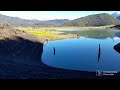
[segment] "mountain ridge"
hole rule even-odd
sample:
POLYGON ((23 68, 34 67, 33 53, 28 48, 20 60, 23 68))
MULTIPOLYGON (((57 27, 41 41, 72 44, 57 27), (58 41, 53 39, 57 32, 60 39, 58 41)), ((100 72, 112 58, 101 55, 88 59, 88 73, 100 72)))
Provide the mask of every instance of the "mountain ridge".
POLYGON ((78 18, 74 20, 64 23, 64 26, 99 26, 112 25, 116 25, 120 24, 120 21, 116 19, 110 15, 106 13, 100 13, 102 14, 97 14, 89 15, 84 17, 78 18))
POLYGON ((77 18, 73 20, 65 19, 61 19, 45 20, 45 21, 34 19, 32 20, 24 19, 17 17, 13 17, 5 15, 0 14, 0 23, 3 23, 8 24, 14 26, 27 26, 34 27, 49 26, 101 26, 114 24, 116 25, 120 24, 120 16, 116 17, 116 18, 113 16, 111 15, 120 15, 120 13, 114 12, 116 13, 114 13, 110 15, 106 13, 94 14, 89 15, 84 17, 77 18))
POLYGON ((60 25, 64 23, 64 22, 71 21, 68 19, 57 19, 42 21, 34 19, 32 20, 24 19, 17 17, 13 17, 5 15, 0 14, 0 23, 9 24, 15 26, 20 26, 18 25, 25 26, 29 25, 30 27, 30 25, 33 26, 39 25, 37 26, 42 25, 47 25, 45 24, 50 25, 60 25))
POLYGON ((116 13, 112 13, 111 16, 114 16, 112 17, 116 18, 120 16, 120 13, 118 12, 114 12, 116 13))

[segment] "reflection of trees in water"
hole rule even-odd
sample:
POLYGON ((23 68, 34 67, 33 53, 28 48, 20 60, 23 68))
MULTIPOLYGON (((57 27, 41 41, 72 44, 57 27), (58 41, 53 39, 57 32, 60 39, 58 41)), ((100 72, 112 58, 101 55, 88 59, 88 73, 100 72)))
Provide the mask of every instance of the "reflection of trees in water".
POLYGON ((113 42, 116 40, 120 40, 120 32, 116 33, 113 35, 108 38, 110 38, 114 41, 113 42))
POLYGON ((54 53, 55 56, 55 47, 53 47, 54 53))
POLYGON ((99 43, 98 55, 98 63, 100 60, 101 50, 100 45, 99 43))
POLYGON ((120 32, 119 32, 115 34, 115 36, 120 37, 120 32))
MULTIPOLYGON (((113 35, 115 36, 110 37, 113 39, 113 43, 115 40, 120 40, 120 32, 117 33, 113 35)), ((118 51, 116 52, 120 53, 120 43, 117 44, 113 47, 115 51, 118 51)))

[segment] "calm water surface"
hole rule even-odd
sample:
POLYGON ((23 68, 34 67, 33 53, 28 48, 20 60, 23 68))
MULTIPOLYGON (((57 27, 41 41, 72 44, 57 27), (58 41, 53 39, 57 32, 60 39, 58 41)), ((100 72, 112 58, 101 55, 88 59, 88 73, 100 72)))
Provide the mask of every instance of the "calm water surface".
MULTIPOLYGON (((102 38, 102 37, 98 39, 98 37, 96 38, 89 38, 83 37, 70 39, 62 40, 51 41, 46 44, 46 42, 44 45, 42 57, 42 62, 48 65, 53 67, 67 69, 72 70, 89 71, 103 70, 106 71, 120 71, 120 54, 113 48, 116 44, 120 43, 120 39, 114 39, 115 35, 113 33, 113 35, 106 38, 102 38), (100 48, 100 52, 99 49, 99 47, 100 48), (100 44, 100 47, 99 46, 100 44)), ((118 32, 117 30, 116 32, 118 32)))

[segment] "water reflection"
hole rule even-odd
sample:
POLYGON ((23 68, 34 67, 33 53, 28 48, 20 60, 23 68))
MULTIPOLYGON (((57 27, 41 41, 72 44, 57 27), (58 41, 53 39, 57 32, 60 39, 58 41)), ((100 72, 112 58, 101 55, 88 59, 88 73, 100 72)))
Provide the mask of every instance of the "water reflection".
POLYGON ((43 46, 45 47, 46 46, 48 42, 45 42, 43 46))
POLYGON ((98 64, 100 60, 101 51, 100 46, 100 45, 99 43, 98 55, 98 64))
MULTIPOLYGON (((111 37, 113 40, 113 42, 117 40, 120 42, 120 32, 119 32, 115 34, 111 37)), ((115 51, 118 51, 116 52, 120 53, 120 43, 117 44, 113 47, 115 51)))
POLYGON ((120 32, 116 33, 110 37, 112 38, 110 39, 116 40, 120 40, 120 32))
POLYGON ((63 30, 65 31, 62 30, 57 31, 60 32, 64 32, 61 34, 74 34, 79 35, 85 37, 87 36, 89 38, 95 38, 100 39, 104 39, 118 32, 120 32, 120 30, 73 30, 69 31, 71 30, 65 30, 67 31, 63 30))
POLYGON ((48 39, 46 39, 44 44, 44 48, 47 44, 48 42, 48 39))
POLYGON ((80 35, 78 33, 77 36, 78 40, 80 37, 80 35))
POLYGON ((118 44, 114 46, 114 50, 116 50, 120 55, 120 43, 118 43, 118 44))
POLYGON ((55 47, 53 47, 54 53, 55 56, 55 47))
POLYGON ((120 32, 119 32, 115 34, 115 36, 120 37, 120 32))
POLYGON ((44 47, 44 48, 42 56, 43 57, 42 62, 46 64, 53 67, 61 68, 73 70, 88 71, 104 70, 105 71, 120 71, 120 41, 118 38, 118 33, 116 37, 116 35, 114 35, 110 37, 103 39, 99 39, 82 37, 82 35, 78 40, 77 38, 62 40, 50 41, 49 44, 48 42, 46 47, 44 47), (56 48, 57 50, 57 55, 56 52, 56 48), (117 53, 118 51, 119 53, 117 53), (117 37, 117 40, 116 38, 117 37))

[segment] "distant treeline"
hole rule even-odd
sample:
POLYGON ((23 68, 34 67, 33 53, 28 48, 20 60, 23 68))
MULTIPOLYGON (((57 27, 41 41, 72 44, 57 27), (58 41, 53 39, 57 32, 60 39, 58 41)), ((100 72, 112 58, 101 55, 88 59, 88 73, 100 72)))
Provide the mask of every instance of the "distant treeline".
POLYGON ((12 17, 0 14, 0 23, 8 24, 13 26, 17 26, 30 27, 28 26, 35 27, 41 27, 46 26, 44 27, 56 26, 60 26, 66 22, 71 20, 65 19, 60 19, 48 20, 44 21, 38 20, 29 20, 16 17, 12 17))
POLYGON ((120 23, 120 21, 116 19, 110 15, 105 13, 100 14, 90 15, 88 16, 79 18, 65 23, 64 26, 100 26, 113 25, 119 25, 120 23))
POLYGON ((34 28, 39 27, 51 27, 55 26, 53 27, 60 26, 81 26, 79 27, 83 26, 87 27, 85 26, 99 26, 114 25, 118 25, 120 24, 120 20, 117 19, 110 15, 106 13, 102 13, 100 14, 95 14, 84 17, 83 17, 76 19, 72 20, 64 19, 57 19, 44 21, 36 20, 32 20, 22 19, 17 17, 13 17, 2 15, 0 13, 0 23, 6 23, 13 26, 17 26, 28 27, 36 27, 34 28))

